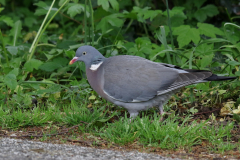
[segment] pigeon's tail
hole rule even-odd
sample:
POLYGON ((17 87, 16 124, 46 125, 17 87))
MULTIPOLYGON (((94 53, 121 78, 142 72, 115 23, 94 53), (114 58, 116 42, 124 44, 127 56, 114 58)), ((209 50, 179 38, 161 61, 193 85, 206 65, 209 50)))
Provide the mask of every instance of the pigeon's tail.
POLYGON ((228 77, 222 76, 218 76, 214 74, 211 75, 211 76, 203 80, 210 81, 217 81, 230 80, 236 79, 238 77, 228 77))

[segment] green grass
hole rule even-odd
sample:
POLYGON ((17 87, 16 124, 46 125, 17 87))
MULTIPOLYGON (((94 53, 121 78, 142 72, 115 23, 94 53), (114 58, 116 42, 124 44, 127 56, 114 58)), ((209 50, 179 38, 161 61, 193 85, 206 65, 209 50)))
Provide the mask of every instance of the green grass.
MULTIPOLYGON (((207 142, 209 152, 214 152, 223 153, 226 151, 235 149, 239 146, 236 144, 230 143, 232 135, 231 131, 234 127, 232 122, 226 125, 215 125, 207 123, 209 121, 202 121, 198 122, 192 119, 190 115, 183 118, 173 114, 166 119, 160 122, 160 118, 154 110, 147 115, 144 114, 148 112, 142 112, 142 116, 137 118, 130 123, 129 118, 127 118, 127 112, 125 112, 125 116, 121 116, 121 114, 118 110, 114 111, 105 105, 104 106, 94 105, 89 108, 85 105, 80 104, 73 101, 71 104, 62 106, 54 105, 48 106, 36 107, 31 110, 22 109, 12 110, 7 109, 2 106, 0 108, 0 124, 2 129, 23 129, 30 126, 39 126, 51 128, 52 125, 62 126, 66 125, 70 127, 84 122, 88 122, 78 127, 82 133, 88 133, 95 137, 99 137, 106 140, 109 144, 128 145, 135 143, 148 147, 158 147, 164 149, 181 149, 186 148, 190 151, 193 146, 199 145, 203 142, 207 142), (113 122, 109 121, 112 117, 117 120, 113 122)), ((51 129, 49 134, 57 133, 57 129, 51 129)), ((44 141, 47 137, 43 136, 40 140, 44 141)), ((74 137, 78 136, 73 133, 72 134, 70 134, 74 137)))

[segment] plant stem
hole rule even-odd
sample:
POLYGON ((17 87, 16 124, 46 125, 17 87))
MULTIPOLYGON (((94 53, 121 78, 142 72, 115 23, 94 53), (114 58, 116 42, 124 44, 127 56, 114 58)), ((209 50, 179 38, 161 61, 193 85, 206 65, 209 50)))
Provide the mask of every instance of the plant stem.
POLYGON ((87 13, 86 9, 87 11, 86 7, 87 9, 87 0, 85 0, 85 5, 84 18, 84 42, 86 46, 87 42, 87 37, 86 33, 87 29, 87 18, 86 11, 87 13))
POLYGON ((126 32, 130 27, 133 21, 133 20, 132 18, 130 22, 129 22, 127 27, 124 32, 126 33, 126 32))
MULTIPOLYGON (((7 64, 8 67, 9 65, 9 63, 7 53, 4 42, 1 30, 0 28, 0 38, 2 42, 2 46, 3 48, 4 54, 7 64)), ((1 56, 0 58, 0 65, 1 63, 1 56)))
POLYGON ((42 31, 42 29, 48 17, 53 6, 55 2, 55 0, 53 0, 53 1, 44 19, 41 25, 35 38, 29 50, 29 51, 32 55, 31 51, 32 53, 33 47, 34 47, 37 40, 41 31, 42 31))
POLYGON ((143 23, 143 25, 145 32, 147 35, 148 38, 149 36, 148 31, 145 23, 143 23))
MULTIPOLYGON (((172 50, 174 50, 173 38, 172 34, 171 23, 169 11, 168 0, 166 0, 166 4, 168 17, 168 24, 170 32, 171 42, 172 50)), ((173 64, 176 64, 176 57, 174 53, 173 58, 173 64)))
POLYGON ((90 12, 91 20, 92 34, 92 44, 90 45, 94 46, 94 23, 93 10, 91 0, 89 0, 89 6, 91 11, 90 12))
POLYGON ((62 5, 55 13, 50 19, 44 27, 40 34, 38 39, 37 39, 33 49, 30 55, 28 60, 30 60, 32 57, 34 52, 41 37, 44 32, 50 23, 57 14, 65 5, 65 4, 69 2, 69 0, 66 0, 62 5))
POLYGON ((43 46, 56 47, 56 45, 45 43, 41 43, 43 44, 39 44, 36 46, 43 46))
POLYGON ((168 24, 170 32, 171 40, 172 50, 174 50, 174 47, 172 34, 171 23, 169 11, 168 0, 166 0, 167 11, 168 17, 168 24))

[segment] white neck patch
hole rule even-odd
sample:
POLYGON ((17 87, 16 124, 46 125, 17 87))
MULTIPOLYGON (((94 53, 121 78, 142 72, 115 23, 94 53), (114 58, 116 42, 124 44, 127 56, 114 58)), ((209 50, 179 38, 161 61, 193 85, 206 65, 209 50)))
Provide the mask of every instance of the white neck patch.
POLYGON ((98 69, 101 65, 103 62, 101 62, 97 64, 92 64, 90 68, 90 69, 94 71, 98 69))

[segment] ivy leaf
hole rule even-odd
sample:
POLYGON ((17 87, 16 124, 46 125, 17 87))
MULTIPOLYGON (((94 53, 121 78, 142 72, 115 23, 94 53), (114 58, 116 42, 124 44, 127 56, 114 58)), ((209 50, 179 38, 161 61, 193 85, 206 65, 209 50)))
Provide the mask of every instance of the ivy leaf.
POLYGON ((219 14, 219 12, 216 6, 212 5, 208 5, 199 9, 195 12, 194 16, 198 21, 202 22, 206 20, 207 18, 207 16, 212 17, 218 14, 219 14))
POLYGON ((200 34, 204 34, 204 35, 209 37, 216 38, 216 34, 218 35, 222 35, 224 34, 223 31, 218 28, 213 26, 214 25, 203 23, 198 23, 197 25, 199 28, 200 34))
POLYGON ((177 39, 178 43, 180 48, 188 44, 192 41, 196 44, 200 41, 200 35, 199 30, 198 30, 195 28, 190 28, 190 26, 186 25, 182 25, 180 26, 175 28, 173 32, 173 34, 178 36, 177 39))
MULTIPOLYGON (((75 15, 80 14, 80 13, 85 11, 85 9, 84 5, 80 4, 76 4, 72 5, 71 3, 71 7, 68 8, 67 14, 71 15, 69 16, 73 18, 75 15)), ((90 15, 90 13, 88 12, 86 12, 87 17, 91 16, 90 15)))
POLYGON ((28 61, 24 64, 24 68, 23 69, 29 72, 32 72, 34 68, 35 69, 38 70, 39 66, 40 66, 44 63, 41 61, 36 59, 32 59, 28 61))
POLYGON ((13 26, 13 22, 12 18, 11 18, 7 16, 3 15, 0 17, 0 21, 4 22, 5 23, 9 26, 13 26))

